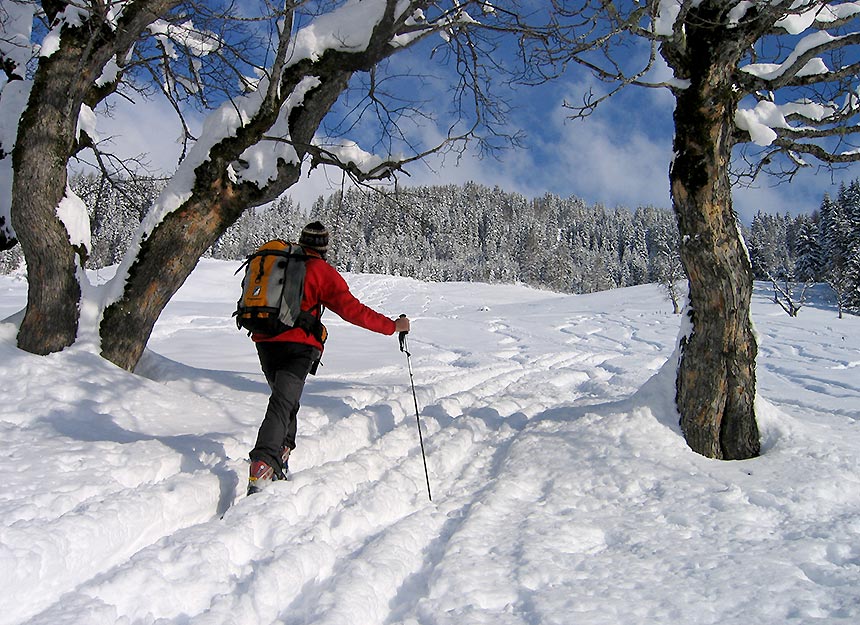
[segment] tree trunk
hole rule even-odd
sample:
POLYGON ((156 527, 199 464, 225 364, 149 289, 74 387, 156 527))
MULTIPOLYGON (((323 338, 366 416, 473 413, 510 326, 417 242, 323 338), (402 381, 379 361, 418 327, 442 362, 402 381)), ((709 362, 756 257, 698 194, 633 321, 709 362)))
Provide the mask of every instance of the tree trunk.
MULTIPOLYGON (((246 147, 256 142, 260 136, 254 126, 261 125, 267 129, 277 116, 278 110, 273 110, 210 150, 210 159, 195 170, 196 182, 192 198, 165 218, 143 243, 130 272, 122 298, 106 308, 100 328, 102 356, 125 369, 133 370, 142 355, 156 321, 170 299, 186 280, 202 255, 246 209, 271 201, 300 179, 300 164, 280 163, 278 179, 261 191, 251 184, 233 185, 226 174, 228 164, 236 160, 246 147)), ((324 59, 321 65, 330 68, 321 85, 306 95, 303 106, 294 110, 290 118, 290 133, 300 162, 305 153, 301 146, 310 142, 324 117, 346 87, 351 73, 324 59)), ((282 84, 282 92, 288 94, 306 73, 306 68, 296 66, 282 84)))
POLYGON ((194 198, 165 218, 144 242, 132 267, 122 298, 107 308, 100 326, 102 356, 127 370, 132 370, 141 357, 154 325, 165 306, 191 273, 201 256, 238 217, 246 206, 236 200, 236 194, 231 193, 230 182, 220 178, 212 184, 208 193, 194 198))
POLYGON ((72 150, 80 101, 76 107, 71 94, 71 82, 79 72, 74 56, 81 51, 70 44, 50 57, 41 59, 26 109, 21 119, 13 155, 14 176, 11 209, 12 222, 23 250, 28 270, 28 292, 27 309, 18 334, 18 347, 38 355, 59 351, 73 343, 76 338, 81 291, 76 276, 77 264, 75 251, 70 243, 68 232, 58 216, 57 208, 65 193, 67 178, 66 165, 72 150))
MULTIPOLYGON (((127 51, 142 30, 158 16, 178 4, 178 0, 140 0, 126 5, 119 27, 111 27, 98 19, 86 20, 79 26, 66 25, 62 29, 60 46, 52 55, 40 59, 26 108, 19 123, 13 157, 13 187, 10 217, 27 264, 28 280, 27 308, 18 334, 18 347, 36 354, 54 353, 72 344, 77 337, 81 291, 78 275, 85 261, 87 250, 73 245, 66 227, 59 218, 57 210, 67 187, 67 165, 76 148, 78 117, 84 100, 94 106, 115 88, 114 82, 95 88, 95 80, 101 75, 106 64, 117 52, 127 51)), ((50 23, 66 3, 42 3, 50 23)), ((3 245, 11 243, 5 235, 3 245)))
POLYGON ((759 435, 754 412, 756 343, 749 314, 752 291, 752 274, 750 262, 742 243, 732 204, 728 167, 732 149, 733 118, 735 107, 729 70, 735 64, 720 58, 715 48, 709 48, 708 38, 689 33, 691 84, 677 93, 674 147, 676 155, 670 174, 671 192, 681 234, 681 258, 689 279, 692 332, 682 340, 680 364, 676 384, 676 400, 685 437, 692 450, 709 457, 723 459, 742 459, 757 456, 760 450, 759 435))

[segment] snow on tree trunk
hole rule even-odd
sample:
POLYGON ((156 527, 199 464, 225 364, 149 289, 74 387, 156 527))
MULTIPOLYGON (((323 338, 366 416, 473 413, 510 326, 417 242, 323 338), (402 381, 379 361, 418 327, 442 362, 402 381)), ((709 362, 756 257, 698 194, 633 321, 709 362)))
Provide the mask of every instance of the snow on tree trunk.
POLYGON ((760 448, 759 435, 754 413, 756 341, 749 316, 752 287, 751 266, 742 242, 732 206, 731 189, 727 173, 732 147, 733 118, 736 101, 731 95, 731 81, 726 71, 735 63, 722 63, 704 36, 696 42, 690 36, 690 58, 709 59, 692 68, 690 87, 678 93, 675 115, 676 132, 674 142, 676 156, 670 175, 672 197, 682 238, 681 258, 689 279, 691 332, 682 340, 676 400, 685 437, 692 450, 709 457, 723 459, 744 459, 758 455, 760 448))

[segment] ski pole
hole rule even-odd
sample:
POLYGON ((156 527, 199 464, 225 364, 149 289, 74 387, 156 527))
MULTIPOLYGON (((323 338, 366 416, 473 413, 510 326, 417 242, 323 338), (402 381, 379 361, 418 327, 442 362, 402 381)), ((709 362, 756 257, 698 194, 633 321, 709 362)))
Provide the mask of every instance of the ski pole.
MULTIPOLYGON (((428 497, 432 503, 432 499, 426 457, 421 428, 417 397, 415 389, 413 372, 411 365, 411 355, 408 349, 406 338, 408 331, 401 331, 399 335, 400 350, 406 354, 412 392, 416 414, 416 419, 418 428, 419 440, 421 449, 427 487, 428 497)), ((399 316, 402 318, 406 316, 404 313, 399 316)))

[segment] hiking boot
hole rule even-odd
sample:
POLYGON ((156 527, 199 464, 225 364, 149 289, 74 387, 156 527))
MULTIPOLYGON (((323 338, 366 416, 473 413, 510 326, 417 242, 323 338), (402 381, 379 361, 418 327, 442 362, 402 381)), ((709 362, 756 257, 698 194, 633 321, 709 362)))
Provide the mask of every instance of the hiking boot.
POLYGON ((260 461, 253 461, 250 466, 250 472, 247 495, 258 493, 271 483, 275 477, 273 468, 264 462, 260 461))

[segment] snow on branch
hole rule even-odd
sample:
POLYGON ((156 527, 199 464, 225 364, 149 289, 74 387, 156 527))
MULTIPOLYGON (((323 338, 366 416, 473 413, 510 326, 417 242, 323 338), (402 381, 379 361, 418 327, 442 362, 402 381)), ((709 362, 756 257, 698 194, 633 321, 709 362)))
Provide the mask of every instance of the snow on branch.
POLYGON ((323 148, 322 141, 317 141, 315 145, 303 146, 311 156, 311 170, 320 165, 335 166, 343 171, 355 182, 360 184, 365 182, 390 178, 407 165, 425 158, 431 154, 440 152, 459 142, 463 142, 475 130, 473 126, 468 132, 455 136, 451 136, 429 149, 409 156, 394 155, 384 158, 365 151, 355 142, 344 139, 338 141, 328 140, 323 148))
POLYGON ((740 92, 749 95, 739 105, 735 117, 741 143, 749 141, 766 150, 767 156, 749 171, 753 176, 764 169, 770 170, 774 156, 781 154, 787 158, 788 169, 775 170, 776 175, 791 177, 799 168, 809 166, 806 157, 811 157, 828 166, 860 161, 860 61, 856 60, 860 37, 860 2, 825 2, 821 0, 786 0, 772 5, 785 12, 768 34, 768 44, 760 43, 750 55, 750 62, 738 68, 737 83, 740 92), (772 58, 757 58, 769 54, 772 58))
POLYGON ((807 85, 833 81, 856 74, 857 63, 831 70, 820 56, 828 52, 843 50, 860 43, 860 32, 841 36, 833 36, 826 32, 816 32, 801 39, 785 60, 780 63, 751 63, 740 68, 742 73, 739 78, 748 91, 807 85), (747 74, 753 78, 745 78, 743 74, 747 74))
POLYGON ((169 58, 174 59, 178 58, 174 44, 179 44, 191 54, 195 56, 204 56, 218 50, 222 43, 220 38, 213 32, 195 28, 192 21, 188 20, 180 24, 170 23, 161 19, 155 21, 149 26, 149 30, 159 41, 169 58))
POLYGON ((846 2, 836 3, 817 0, 803 0, 791 3, 791 10, 787 11, 786 16, 776 22, 775 27, 783 30, 788 34, 797 35, 812 27, 821 28, 830 28, 840 26, 851 20, 860 13, 860 2, 846 2))
POLYGON ((246 149, 233 164, 229 165, 229 174, 234 182, 250 182, 262 189, 277 178, 280 162, 299 164, 299 158, 288 139, 290 135, 289 117, 294 108, 301 106, 307 93, 321 84, 317 77, 304 77, 281 107, 276 120, 269 131, 276 140, 270 140, 266 137, 246 149))
POLYGON ((15 77, 19 79, 25 78, 26 68, 33 55, 33 46, 31 42, 31 34, 36 5, 32 2, 6 2, 0 12, 0 57, 5 75, 5 81, 15 77))

